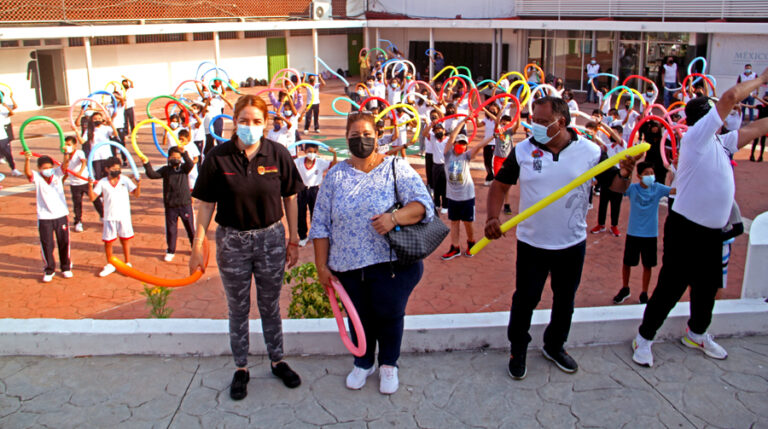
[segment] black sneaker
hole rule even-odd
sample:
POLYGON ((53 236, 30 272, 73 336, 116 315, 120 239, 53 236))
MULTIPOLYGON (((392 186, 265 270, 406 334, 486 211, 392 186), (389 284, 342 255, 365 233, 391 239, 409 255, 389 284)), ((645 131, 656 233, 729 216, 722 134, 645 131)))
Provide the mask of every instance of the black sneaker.
POLYGON ((525 378, 527 374, 526 361, 526 350, 521 353, 511 355, 508 365, 508 373, 510 377, 516 380, 521 380, 525 378))
POLYGON ((301 384, 301 380, 298 374, 293 371, 286 362, 280 362, 276 365, 271 365, 271 369, 273 374, 282 380, 286 387, 292 388, 296 388, 301 384))
POLYGON ((639 300, 641 304, 646 304, 648 301, 648 295, 646 292, 642 292, 639 297, 639 300))
POLYGON ((513 215, 513 212, 509 204, 505 204, 504 207, 503 211, 505 215, 513 215))
POLYGON ((230 397, 234 400, 240 400, 244 399, 247 395, 247 385, 249 381, 250 377, 248 370, 238 369, 234 374, 230 389, 230 397))
POLYGON ((619 292, 613 299, 614 304, 619 304, 625 301, 630 295, 630 289, 627 287, 623 287, 619 292))
POLYGON ((567 373, 575 373, 578 369, 578 365, 574 359, 568 355, 566 351, 562 349, 558 352, 549 353, 544 347, 542 351, 544 357, 549 360, 553 362, 558 368, 567 373))

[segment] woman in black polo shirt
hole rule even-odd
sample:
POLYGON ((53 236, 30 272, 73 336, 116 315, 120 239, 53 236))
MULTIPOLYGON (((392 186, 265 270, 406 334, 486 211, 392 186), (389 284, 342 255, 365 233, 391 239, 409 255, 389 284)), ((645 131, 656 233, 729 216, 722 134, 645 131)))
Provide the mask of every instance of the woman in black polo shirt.
POLYGON ((206 157, 192 195, 199 200, 195 240, 189 264, 191 272, 202 267, 203 241, 215 209, 218 226, 216 233, 217 261, 222 282, 228 300, 230 343, 237 369, 234 375, 230 391, 231 398, 238 400, 246 396, 249 377, 247 366, 251 277, 255 280, 265 343, 272 363, 272 372, 289 387, 297 387, 300 383, 300 377, 283 361, 283 344, 279 300, 285 265, 293 266, 298 258, 297 210, 296 195, 304 185, 288 151, 281 145, 265 138, 263 133, 267 120, 268 109, 264 101, 252 94, 239 97, 234 109, 234 116, 237 127, 236 136, 211 150, 206 157), (289 231, 289 241, 286 248, 282 206, 285 210, 289 231))

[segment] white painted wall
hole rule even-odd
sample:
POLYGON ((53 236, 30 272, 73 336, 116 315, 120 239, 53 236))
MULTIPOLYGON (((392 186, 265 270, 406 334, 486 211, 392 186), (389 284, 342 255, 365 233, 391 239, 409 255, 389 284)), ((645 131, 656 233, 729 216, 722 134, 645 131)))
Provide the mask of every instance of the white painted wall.
MULTIPOLYGON (((15 101, 19 106, 19 110, 32 110, 38 108, 35 97, 35 93, 27 77, 27 70, 28 64, 31 60, 30 53, 35 51, 35 49, 3 49, 0 62, 0 83, 6 84, 12 88, 15 101)), ((3 100, 7 103, 10 104, 10 100, 3 100)))
MULTIPOLYGON (((318 53, 320 58, 336 71, 339 67, 346 71, 348 67, 347 35, 320 35, 318 38, 318 53)), ((312 73, 314 70, 314 56, 311 36, 293 36, 286 39, 286 47, 289 57, 288 62, 291 68, 294 68, 300 72, 308 72, 312 73)), ((319 65, 319 70, 324 71, 323 65, 319 65)))
MULTIPOLYGON (((713 34, 711 38, 709 49, 711 53, 708 59, 708 69, 707 74, 712 74, 717 81, 718 93, 720 94, 735 84, 738 76, 743 71, 746 64, 752 64, 754 72, 758 74, 768 67, 768 35, 713 34)), ((766 91, 764 86, 762 91, 766 91)))
POLYGON ((463 18, 499 18, 515 16, 515 2, 507 0, 474 0, 469 3, 463 0, 421 1, 385 0, 379 0, 369 3, 369 10, 379 12, 409 16, 415 18, 442 18, 453 19, 460 15, 463 18))

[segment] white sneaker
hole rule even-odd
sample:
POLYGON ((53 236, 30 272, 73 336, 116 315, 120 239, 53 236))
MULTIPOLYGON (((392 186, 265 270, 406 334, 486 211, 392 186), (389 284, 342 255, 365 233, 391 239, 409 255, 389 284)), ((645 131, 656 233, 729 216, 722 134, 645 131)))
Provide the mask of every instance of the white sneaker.
POLYGON ((636 337, 632 342, 633 356, 633 361, 639 365, 649 367, 653 367, 653 357, 651 349, 653 342, 645 339, 638 333, 636 337))
POLYGON ((82 223, 77 223, 75 226, 75 232, 83 232, 84 230, 82 223))
POLYGON ((56 273, 52 273, 50 274, 44 274, 44 276, 42 280, 45 283, 47 283, 51 282, 55 274, 56 273))
POLYGON ((301 247, 305 247, 309 241, 308 237, 299 241, 299 246, 301 247))
POLYGON ((170 253, 166 253, 165 258, 164 256, 164 261, 166 262, 170 262, 174 259, 175 255, 176 254, 170 253))
POLYGON ((727 359, 727 353, 725 349, 714 341, 712 335, 705 333, 700 335, 694 333, 687 329, 686 335, 681 338, 682 344, 690 348, 698 349, 704 352, 708 356, 717 359, 727 359))
POLYGON ((399 385, 398 372, 398 368, 393 366, 381 366, 379 369, 380 387, 379 389, 381 394, 394 394, 398 389, 399 385))
POLYGON ((356 366, 354 366, 353 370, 349 373, 346 379, 346 388, 353 390, 359 390, 365 385, 367 377, 371 376, 375 371, 375 366, 373 366, 367 370, 356 366))
POLYGON ((440 211, 442 215, 448 214, 448 209, 446 208, 442 208, 440 211))
POLYGON ((24 174, 17 169, 13 169, 11 173, 13 177, 18 177, 23 175, 24 174))
POLYGON ((492 181, 485 181, 484 184, 484 186, 490 186, 492 183, 492 181))
POLYGON ((67 270, 62 272, 63 277, 69 279, 74 277, 73 273, 71 270, 67 270))
POLYGON ((0 164, 7 164, 7 162, 4 158, 0 158, 0 164))
POLYGON ((99 277, 105 277, 115 272, 117 270, 116 269, 112 264, 108 263, 99 274, 99 277))

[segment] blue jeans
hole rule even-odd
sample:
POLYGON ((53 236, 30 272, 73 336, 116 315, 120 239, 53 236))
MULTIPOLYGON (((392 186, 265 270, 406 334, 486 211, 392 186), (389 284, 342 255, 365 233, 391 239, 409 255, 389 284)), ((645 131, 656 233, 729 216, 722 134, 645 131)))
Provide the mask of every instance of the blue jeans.
MULTIPOLYGON (((423 262, 419 262, 403 266, 387 263, 381 263, 346 272, 333 272, 345 289, 353 303, 361 319, 366 339, 367 347, 365 355, 354 358, 354 365, 367 370, 375 364, 375 354, 377 343, 379 348, 378 364, 396 366, 399 358, 404 326, 405 310, 409 296, 423 275, 423 262)), ((351 321, 348 322, 353 343, 357 345, 357 339, 351 321)))
POLYGON ((535 247, 518 240, 517 245, 516 276, 516 288, 512 301, 508 333, 512 354, 517 355, 527 348, 531 338, 529 333, 533 312, 540 300, 547 278, 551 274, 551 287, 553 291, 553 302, 550 322, 544 333, 544 348, 551 352, 559 352, 567 340, 570 329, 576 291, 580 283, 586 248, 586 241, 564 249, 550 250, 535 247))
POLYGON ((592 84, 588 83, 585 85, 587 86, 587 90, 586 101, 591 103, 594 97, 595 102, 598 102, 597 97, 592 87, 592 84))
MULTIPOLYGON (((742 117, 745 118, 745 111, 749 109, 749 119, 750 121, 754 121, 754 113, 755 109, 752 108, 742 107, 742 117)), ((751 95, 750 95, 741 102, 744 104, 754 105, 755 103, 755 98, 751 95)))
POLYGON ((664 106, 667 107, 671 104, 673 99, 674 93, 674 89, 677 89, 679 86, 675 83, 665 83, 664 86, 665 86, 664 95, 664 106))

